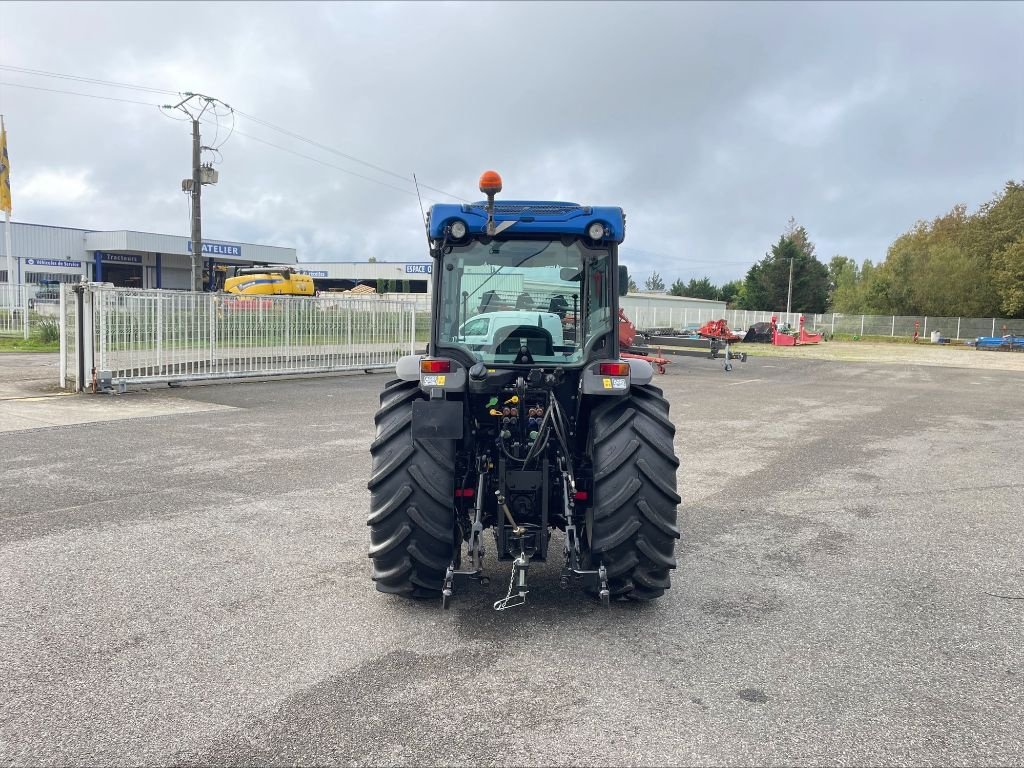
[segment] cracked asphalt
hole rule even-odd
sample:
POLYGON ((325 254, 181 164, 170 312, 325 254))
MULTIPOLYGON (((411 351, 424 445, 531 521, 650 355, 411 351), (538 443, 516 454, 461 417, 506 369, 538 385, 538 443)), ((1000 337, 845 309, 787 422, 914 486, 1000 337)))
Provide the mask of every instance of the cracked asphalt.
POLYGON ((507 567, 488 558, 492 583, 458 593, 451 611, 375 593, 368 576, 366 513, 372 414, 385 377, 364 375, 167 389, 92 399, 89 422, 0 432, 0 765, 66 765, 1019 765, 1024 763, 1024 599, 1024 564, 1023 398, 1019 372, 754 357, 727 375, 711 360, 680 359, 658 380, 670 398, 682 463, 679 565, 666 598, 647 605, 615 604, 608 612, 580 593, 559 590, 557 561, 534 569, 528 605, 498 614, 490 607, 508 585, 507 567))

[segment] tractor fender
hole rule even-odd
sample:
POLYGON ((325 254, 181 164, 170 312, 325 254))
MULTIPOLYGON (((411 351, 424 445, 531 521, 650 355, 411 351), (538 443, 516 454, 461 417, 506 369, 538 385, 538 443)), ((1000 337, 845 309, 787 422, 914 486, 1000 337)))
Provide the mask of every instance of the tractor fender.
POLYGON ((652 381, 654 374, 654 367, 646 360, 635 358, 627 358, 630 368, 630 377, 632 385, 647 385, 652 381))
POLYGON ((467 385, 467 369, 452 359, 450 371, 445 374, 426 377, 434 381, 428 381, 421 376, 420 362, 426 355, 415 354, 401 357, 396 364, 395 369, 396 375, 400 380, 420 382, 420 386, 423 392, 429 394, 432 389, 439 388, 447 392, 465 392, 467 385))
POLYGON ((420 377, 420 360, 424 355, 407 355, 400 358, 397 363, 395 368, 396 376, 400 379, 408 381, 418 381, 420 377))

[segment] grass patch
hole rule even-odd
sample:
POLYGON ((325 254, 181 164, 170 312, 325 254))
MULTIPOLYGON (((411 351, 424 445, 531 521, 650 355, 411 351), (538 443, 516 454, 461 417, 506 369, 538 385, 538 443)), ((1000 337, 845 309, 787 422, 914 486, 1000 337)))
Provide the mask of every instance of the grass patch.
POLYGON ((36 338, 25 339, 0 336, 0 353, 5 352, 59 352, 60 347, 59 340, 55 341, 41 341, 36 338))
MULTIPOLYGON (((837 333, 831 338, 836 341, 855 342, 859 341, 875 343, 885 343, 908 344, 914 343, 912 337, 872 335, 866 335, 837 333)), ((922 342, 920 339, 918 343, 931 343, 929 342, 922 342)))

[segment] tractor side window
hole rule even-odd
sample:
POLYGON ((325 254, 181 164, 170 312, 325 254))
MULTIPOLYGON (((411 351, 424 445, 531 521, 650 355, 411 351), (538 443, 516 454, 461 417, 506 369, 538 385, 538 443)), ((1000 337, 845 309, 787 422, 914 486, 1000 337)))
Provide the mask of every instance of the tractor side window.
POLYGON ((586 314, 587 322, 586 335, 588 339, 592 339, 611 330, 610 300, 609 295, 610 285, 607 254, 594 259, 589 273, 589 280, 586 293, 586 314))

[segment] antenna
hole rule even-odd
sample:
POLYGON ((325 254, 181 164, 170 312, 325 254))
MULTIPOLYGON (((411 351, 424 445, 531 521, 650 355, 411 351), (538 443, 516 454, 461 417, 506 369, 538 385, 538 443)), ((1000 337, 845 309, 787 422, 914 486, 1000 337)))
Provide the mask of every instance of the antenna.
POLYGON ((412 174, 414 181, 418 201, 421 212, 421 219, 423 222, 428 245, 428 251, 432 251, 431 247, 429 231, 429 226, 427 222, 425 211, 423 205, 417 178, 415 173, 412 174))

